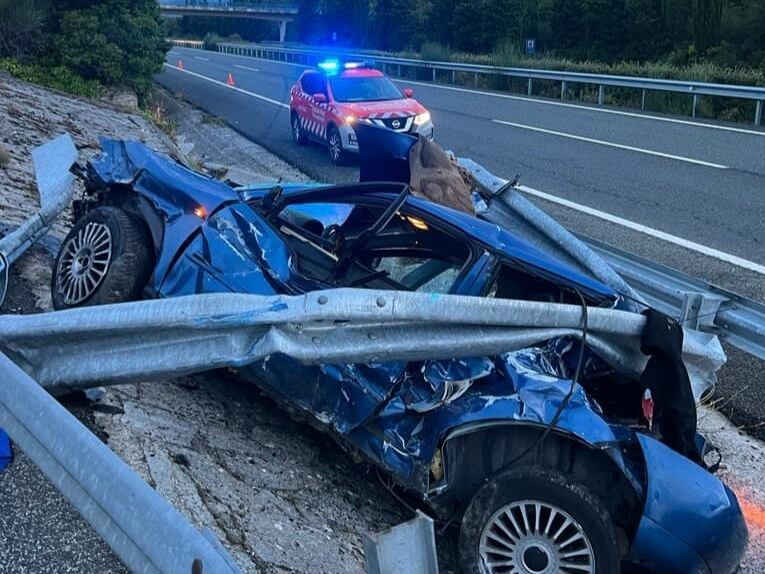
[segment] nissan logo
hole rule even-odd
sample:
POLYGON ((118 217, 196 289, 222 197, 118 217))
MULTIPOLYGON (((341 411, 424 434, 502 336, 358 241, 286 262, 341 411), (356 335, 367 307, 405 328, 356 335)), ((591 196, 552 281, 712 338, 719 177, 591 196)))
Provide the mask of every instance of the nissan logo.
POLYGON ((395 129, 397 129, 401 127, 401 123, 400 120, 396 119, 392 121, 392 127, 395 129))

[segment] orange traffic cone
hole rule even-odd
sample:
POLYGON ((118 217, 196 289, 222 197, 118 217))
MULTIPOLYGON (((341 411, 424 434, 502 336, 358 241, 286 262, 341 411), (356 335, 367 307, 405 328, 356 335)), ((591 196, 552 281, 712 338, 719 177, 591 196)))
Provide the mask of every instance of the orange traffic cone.
POLYGON ((235 85, 234 77, 233 77, 232 73, 229 72, 228 75, 226 84, 231 87, 234 87, 235 85))
POLYGON ((182 70, 186 69, 184 67, 184 65, 181 59, 179 59, 177 65, 178 69, 182 70))

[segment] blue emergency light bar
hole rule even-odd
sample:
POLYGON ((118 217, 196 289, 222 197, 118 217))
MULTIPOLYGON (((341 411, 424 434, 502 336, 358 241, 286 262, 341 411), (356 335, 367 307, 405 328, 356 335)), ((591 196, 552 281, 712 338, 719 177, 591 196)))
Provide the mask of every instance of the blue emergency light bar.
POLYGON ((318 63, 318 68, 327 73, 336 73, 343 69, 349 70, 350 69, 357 69, 367 67, 371 67, 365 62, 354 61, 342 62, 337 59, 327 59, 318 63))

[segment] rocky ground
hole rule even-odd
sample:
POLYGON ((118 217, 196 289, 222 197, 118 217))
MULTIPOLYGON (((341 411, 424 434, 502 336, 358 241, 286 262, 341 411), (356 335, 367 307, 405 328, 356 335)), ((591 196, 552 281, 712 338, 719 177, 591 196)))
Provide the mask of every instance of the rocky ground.
MULTIPOLYGON (((412 517, 413 511, 394 497, 380 482, 375 472, 353 461, 331 439, 288 417, 276 404, 226 371, 172 381, 111 388, 98 404, 71 398, 65 404, 194 524, 211 528, 246 572, 275 573, 352 573, 364 571, 361 534, 384 529, 412 517)), ((85 157, 95 153, 98 135, 141 139, 162 151, 177 151, 198 165, 219 172, 236 181, 303 180, 305 176, 215 120, 166 94, 159 96, 155 111, 174 135, 174 143, 141 115, 118 112, 113 108, 58 95, 0 76, 0 144, 10 158, 0 169, 0 222, 15 226, 36 207, 30 156, 31 148, 68 129, 85 157)), ((20 452, 14 462, 0 477, 0 573, 74 572, 123 573, 126 569, 20 452)), ((765 495, 761 482, 765 472, 765 446, 736 429, 713 409, 702 409, 701 426, 720 447, 726 462, 722 475, 740 494, 752 531, 752 542, 743 571, 747 574, 765 572, 765 518, 765 495)), ((31 250, 13 269, 12 288, 2 313, 42 312, 50 309, 49 279, 55 242, 66 233, 67 217, 54 228, 48 243, 31 250)), ((455 571, 454 532, 448 531, 438 537, 442 573, 455 571)))

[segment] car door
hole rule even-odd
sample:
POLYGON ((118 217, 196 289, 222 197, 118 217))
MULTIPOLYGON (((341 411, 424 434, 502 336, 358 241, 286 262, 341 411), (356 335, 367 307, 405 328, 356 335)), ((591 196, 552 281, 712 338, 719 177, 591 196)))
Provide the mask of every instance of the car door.
POLYGON ((326 77, 322 74, 315 72, 306 72, 301 79, 301 87, 303 94, 302 102, 303 104, 302 111, 298 112, 302 123, 302 127, 307 135, 312 138, 322 140, 326 139, 326 119, 328 107, 327 102, 328 98, 328 94, 326 77), (324 101, 318 101, 323 97, 324 101), (317 100, 317 95, 320 96, 317 100))

